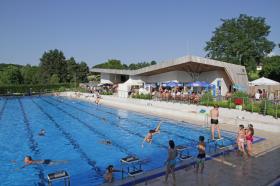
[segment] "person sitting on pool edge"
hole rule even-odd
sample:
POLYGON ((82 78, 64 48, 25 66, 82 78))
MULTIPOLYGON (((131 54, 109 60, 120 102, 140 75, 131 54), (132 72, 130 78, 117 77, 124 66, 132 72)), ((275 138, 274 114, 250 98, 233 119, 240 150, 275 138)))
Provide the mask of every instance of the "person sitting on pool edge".
POLYGON ((150 129, 147 135, 146 135, 142 143, 142 147, 143 147, 145 140, 146 142, 151 144, 152 143, 152 139, 153 135, 158 134, 156 133, 160 133, 160 128, 161 122, 159 122, 156 128, 151 130, 150 129))
POLYGON ((113 172, 121 172, 121 170, 118 170, 114 169, 113 165, 109 165, 107 168, 106 172, 104 176, 105 181, 111 183, 112 183, 114 179, 113 174, 113 172))
POLYGON ((24 168, 30 165, 39 164, 49 165, 53 165, 61 163, 65 163, 69 162, 66 160, 52 160, 48 159, 40 160, 33 160, 31 156, 25 156, 24 161, 25 165, 20 168, 24 168))

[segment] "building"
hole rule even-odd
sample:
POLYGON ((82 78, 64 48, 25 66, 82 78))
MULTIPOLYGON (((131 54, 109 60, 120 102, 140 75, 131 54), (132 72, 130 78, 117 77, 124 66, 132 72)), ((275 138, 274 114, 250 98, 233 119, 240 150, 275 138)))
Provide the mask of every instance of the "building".
POLYGON ((243 87, 244 91, 248 91, 248 80, 246 70, 244 66, 232 64, 210 59, 192 56, 185 56, 174 60, 166 61, 151 66, 136 70, 129 70, 107 69, 94 68, 90 71, 101 73, 101 84, 107 84, 105 83, 116 84, 124 83, 129 80, 134 81, 142 82, 145 84, 155 84, 159 85, 162 83, 170 81, 175 81, 185 83, 187 82, 204 81, 214 84, 219 94, 224 95, 228 92, 232 91, 237 84, 239 87, 243 87))

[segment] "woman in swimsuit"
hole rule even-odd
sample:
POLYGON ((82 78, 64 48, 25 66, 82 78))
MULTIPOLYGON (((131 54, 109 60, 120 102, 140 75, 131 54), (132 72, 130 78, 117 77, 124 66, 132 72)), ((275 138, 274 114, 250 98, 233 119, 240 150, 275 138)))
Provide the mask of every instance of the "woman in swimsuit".
POLYGON ((246 132, 245 135, 246 133, 246 138, 247 148, 248 156, 252 156, 253 155, 252 152, 252 145, 253 141, 254 129, 252 124, 249 124, 247 130, 246 128, 246 132))
POLYGON ((166 169, 165 182, 167 182, 169 174, 171 173, 172 174, 174 185, 176 181, 175 175, 175 171, 176 161, 177 154, 178 155, 176 147, 175 149, 175 144, 173 140, 169 140, 168 159, 167 157, 166 164, 166 169))

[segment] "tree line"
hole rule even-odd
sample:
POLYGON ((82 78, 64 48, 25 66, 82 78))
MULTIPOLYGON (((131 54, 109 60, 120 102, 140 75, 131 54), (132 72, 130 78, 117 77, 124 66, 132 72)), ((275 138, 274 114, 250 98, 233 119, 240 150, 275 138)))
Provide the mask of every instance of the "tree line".
POLYGON ((156 61, 146 62, 130 63, 132 64, 126 65, 128 64, 123 64, 120 60, 112 59, 111 59, 106 62, 93 66, 93 68, 97 68, 112 69, 120 69, 131 70, 135 70, 146 67, 157 64, 156 61))
POLYGON ((78 63, 73 57, 66 59, 62 51, 56 50, 50 50, 44 53, 40 59, 40 63, 38 66, 24 65, 26 66, 21 65, 9 64, 0 64, 0 85, 10 85, 31 84, 35 85, 36 84, 49 84, 68 83, 72 83, 87 82, 87 76, 89 72, 89 69, 86 63, 82 61, 82 62, 78 63))

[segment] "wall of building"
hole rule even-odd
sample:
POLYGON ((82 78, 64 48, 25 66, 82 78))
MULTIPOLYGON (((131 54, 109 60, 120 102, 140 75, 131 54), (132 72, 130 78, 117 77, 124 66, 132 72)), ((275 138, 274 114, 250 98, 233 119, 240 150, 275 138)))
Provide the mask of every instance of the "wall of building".
POLYGON ((150 76, 142 76, 142 80, 148 83, 164 82, 171 81, 185 82, 189 82, 193 80, 192 79, 190 75, 186 72, 182 71, 170 71, 172 72, 168 72, 154 75, 150 76))
POLYGON ((113 83, 117 83, 121 82, 121 75, 115 74, 101 73, 101 83, 107 83, 109 81, 113 83))
POLYGON ((224 70, 216 70, 214 71, 204 72, 200 74, 199 79, 199 81, 206 81, 210 83, 216 85, 214 86, 218 87, 218 81, 222 82, 221 83, 221 95, 225 96, 227 92, 228 92, 231 85, 231 83, 229 79, 224 70))

